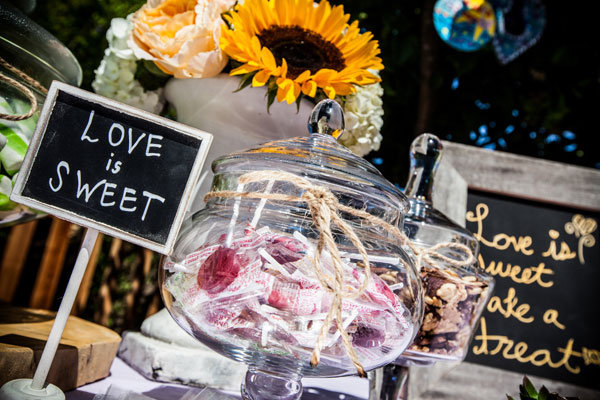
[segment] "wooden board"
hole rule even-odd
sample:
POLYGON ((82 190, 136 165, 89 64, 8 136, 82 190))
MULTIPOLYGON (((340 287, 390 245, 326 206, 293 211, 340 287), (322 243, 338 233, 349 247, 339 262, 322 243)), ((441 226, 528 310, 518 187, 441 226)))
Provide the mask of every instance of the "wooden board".
MULTIPOLYGON (((103 378, 108 376, 110 367, 119 347, 121 337, 111 329, 71 316, 68 320, 53 363, 46 381, 54 384, 66 391, 103 378)), ((5 306, 0 306, 0 385, 13 379, 32 377, 51 329, 55 313, 49 311, 5 306)))

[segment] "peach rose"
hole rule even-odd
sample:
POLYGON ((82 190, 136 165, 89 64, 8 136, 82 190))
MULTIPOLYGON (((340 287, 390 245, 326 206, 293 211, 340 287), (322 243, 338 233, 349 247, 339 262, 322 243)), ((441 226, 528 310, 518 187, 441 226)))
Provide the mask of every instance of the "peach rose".
POLYGON ((128 43, 137 58, 151 60, 164 72, 178 78, 200 78, 216 76, 223 69, 227 62, 227 56, 219 49, 220 28, 222 21, 220 15, 229 9, 235 4, 235 0, 147 0, 149 1, 132 16, 132 20, 134 27, 128 43))

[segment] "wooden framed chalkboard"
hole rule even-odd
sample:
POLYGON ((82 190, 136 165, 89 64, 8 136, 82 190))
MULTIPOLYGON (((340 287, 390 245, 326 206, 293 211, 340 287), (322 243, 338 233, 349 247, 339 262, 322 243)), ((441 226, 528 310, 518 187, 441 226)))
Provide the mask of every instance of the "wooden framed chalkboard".
POLYGON ((549 379, 591 389, 592 396, 600 396, 600 345, 596 322, 600 276, 600 171, 500 152, 495 152, 444 141, 444 157, 468 183, 467 226, 480 240, 480 266, 495 277, 496 287, 473 340, 467 362, 549 379))
POLYGON ((212 140, 210 134, 59 82, 53 82, 10 199, 34 208, 165 254, 171 251, 177 234, 212 140))

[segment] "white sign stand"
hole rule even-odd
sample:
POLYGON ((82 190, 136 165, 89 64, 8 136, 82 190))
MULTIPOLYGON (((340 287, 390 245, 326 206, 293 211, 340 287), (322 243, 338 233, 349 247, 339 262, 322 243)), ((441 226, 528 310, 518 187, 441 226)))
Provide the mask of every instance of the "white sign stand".
POLYGON ((33 379, 20 379, 9 381, 0 388, 0 400, 33 400, 37 399, 58 400, 65 400, 65 395, 59 388, 52 384, 44 385, 59 343, 87 266, 92 251, 98 236, 98 231, 89 227, 86 232, 66 289, 54 322, 33 379))

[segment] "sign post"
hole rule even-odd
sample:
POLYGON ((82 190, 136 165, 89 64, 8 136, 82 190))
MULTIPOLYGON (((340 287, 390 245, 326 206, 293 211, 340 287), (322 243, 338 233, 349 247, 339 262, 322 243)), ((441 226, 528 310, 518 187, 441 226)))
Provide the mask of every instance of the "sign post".
POLYGON ((19 379, 8 382, 0 390, 0 399, 65 399, 63 392, 54 385, 44 384, 99 232, 114 236, 164 254, 170 254, 212 140, 212 135, 59 82, 52 83, 33 137, 10 199, 88 228, 81 247, 47 342, 33 379, 19 379))

